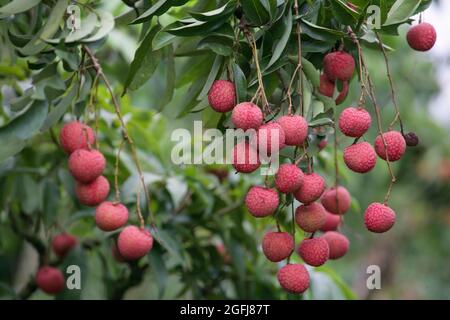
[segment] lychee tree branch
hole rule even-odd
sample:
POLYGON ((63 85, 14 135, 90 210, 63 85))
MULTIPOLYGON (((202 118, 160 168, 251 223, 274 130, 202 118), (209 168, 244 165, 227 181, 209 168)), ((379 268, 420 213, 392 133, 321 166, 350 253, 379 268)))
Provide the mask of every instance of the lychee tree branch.
MULTIPOLYGON (((298 46, 298 59, 297 63, 296 72, 298 72, 300 84, 300 89, 298 93, 300 98, 300 105, 301 115, 304 116, 303 96, 304 88, 303 74, 302 55, 302 51, 301 36, 302 32, 301 27, 299 20, 297 20, 296 25, 297 44, 298 46)), ((294 12, 297 17, 299 16, 299 9, 298 0, 294 0, 294 12)), ((290 115, 291 113, 291 109, 289 113, 290 115)), ((295 76, 295 71, 294 74, 295 76)))

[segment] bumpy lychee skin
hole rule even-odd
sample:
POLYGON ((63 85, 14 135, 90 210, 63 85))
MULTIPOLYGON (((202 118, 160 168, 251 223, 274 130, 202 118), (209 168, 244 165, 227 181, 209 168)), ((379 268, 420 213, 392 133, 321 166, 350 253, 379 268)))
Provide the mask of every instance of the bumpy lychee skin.
POLYGON ((93 145, 95 141, 95 135, 93 130, 88 126, 77 121, 73 121, 64 125, 60 132, 60 142, 61 146, 65 151, 66 153, 70 154, 78 149, 88 149, 89 145, 93 145))
POLYGON ((146 255, 152 249, 153 245, 153 238, 151 234, 148 230, 142 229, 135 226, 128 226, 123 229, 119 235, 117 243, 118 248, 121 255, 124 259, 129 260, 136 260, 146 255))
POLYGON ((383 233, 391 229, 394 224, 396 219, 396 215, 394 211, 389 207, 383 204, 379 203, 373 203, 368 206, 365 212, 365 218, 364 216, 366 228, 370 231, 376 233, 383 233))
POLYGON ((104 176, 100 176, 92 182, 86 184, 80 183, 82 182, 77 182, 75 190, 77 198, 81 204, 88 206, 95 206, 99 204, 105 200, 108 195, 110 190, 110 186, 108 180, 104 176))
POLYGON ((327 212, 326 217, 326 221, 324 225, 320 228, 320 231, 324 232, 331 231, 336 231, 339 226, 341 222, 341 218, 340 215, 338 215, 331 213, 327 212))
POLYGON ((336 51, 338 52, 333 52, 326 55, 323 62, 324 66, 324 72, 329 80, 333 81, 337 80, 346 81, 350 80, 354 72, 355 68, 355 62, 351 54, 341 51, 336 51))
POLYGON ((275 122, 270 122, 263 125, 259 128, 255 137, 257 141, 258 150, 264 154, 270 155, 277 152, 282 149, 285 145, 285 133, 281 125, 275 122))
POLYGON ((249 173, 253 172, 259 168, 261 164, 259 158, 257 150, 251 146, 248 142, 243 141, 235 145, 233 152, 233 160, 232 164, 236 171, 242 173, 249 173))
POLYGON ((329 248, 328 244, 326 240, 320 237, 321 238, 303 239, 298 248, 298 253, 305 263, 312 266, 320 266, 324 264, 329 258, 329 248))
POLYGON ((349 241, 346 236, 338 232, 332 231, 328 231, 321 237, 326 240, 329 246, 329 259, 333 260, 338 259, 345 255, 349 248, 349 241))
POLYGON ((407 39, 408 43, 412 49, 419 51, 427 51, 433 48, 437 38, 436 29, 430 24, 424 22, 410 28, 407 34, 407 39))
POLYGON ((263 121, 263 114, 260 108, 256 105, 250 102, 244 102, 235 106, 233 110, 231 119, 236 128, 244 130, 253 129, 258 129, 261 125, 263 121))
POLYGON ((278 272, 277 277, 280 284, 283 289, 290 293, 299 294, 303 293, 305 291, 309 288, 310 279, 309 274, 307 270, 304 265, 300 264, 287 264, 281 268, 278 272))
MULTIPOLYGON (((406 143, 404 138, 400 132, 396 131, 390 131, 382 134, 387 146, 387 154, 390 162, 394 162, 399 160, 404 155, 406 148, 406 143)), ((381 159, 386 160, 386 149, 383 142, 381 135, 376 137, 374 144, 376 152, 381 159)))
POLYGON ((367 142, 360 142, 347 147, 344 150, 344 161, 348 168, 353 171, 359 173, 365 173, 371 171, 375 167, 377 158, 374 148, 367 142))
POLYGON ((324 191, 326 186, 325 181, 321 176, 315 173, 311 173, 309 174, 304 174, 302 186, 294 193, 294 197, 299 201, 305 204, 308 204, 315 201, 320 198, 324 191))
POLYGON ((42 266, 38 271, 35 280, 38 287, 43 291, 48 294, 56 294, 62 291, 64 288, 65 281, 62 272, 58 269, 53 267, 47 266, 42 266))
POLYGON ((81 182, 86 183, 90 182, 94 180, 102 174, 104 170, 106 165, 106 161, 102 153, 96 150, 90 150, 78 149, 70 155, 68 164, 70 172, 75 179, 81 182))
POLYGON ((235 86, 232 82, 224 80, 216 80, 213 84, 208 94, 208 100, 210 105, 215 111, 223 113, 227 112, 232 110, 236 103, 236 97, 235 86))
POLYGON ((282 164, 279 168, 277 173, 275 177, 275 183, 276 187, 280 192, 285 193, 292 193, 299 189, 303 182, 303 177, 304 175, 301 169, 294 164, 282 164))
POLYGON ((343 110, 340 116, 339 121, 339 128, 343 134, 349 137, 353 137, 357 138, 363 136, 371 126, 371 117, 369 113, 363 108, 358 108, 350 107, 343 110))
POLYGON ((321 229, 326 221, 326 216, 327 212, 326 211, 321 204, 317 203, 312 203, 308 205, 302 205, 297 208, 295 214, 295 219, 297 224, 300 228, 306 232, 315 232, 321 229))
POLYGON ((270 232, 265 234, 262 243, 262 248, 263 252, 267 259, 273 262, 279 262, 289 257, 293 251, 295 246, 293 237, 289 233, 285 232, 270 232))
POLYGON ((306 120, 302 116, 296 115, 287 115, 279 118, 277 122, 282 128, 284 132, 285 138, 285 144, 289 146, 298 146, 303 144, 306 139, 308 135, 308 124, 306 120))
POLYGON ((59 257, 64 257, 70 250, 76 246, 77 242, 77 241, 76 237, 66 233, 62 233, 55 236, 52 241, 52 247, 55 254, 59 257))
POLYGON ((264 187, 258 186, 253 186, 248 191, 245 199, 245 203, 248 210, 253 216, 259 218, 268 216, 273 214, 277 208, 279 204, 279 197, 277 191, 274 189, 269 189, 264 187))
POLYGON ((111 231, 116 230, 126 224, 129 215, 128 210, 123 204, 119 203, 115 203, 107 201, 103 201, 96 209, 95 214, 95 220, 96 224, 101 230, 106 231, 111 231))
POLYGON ((335 86, 335 82, 328 79, 328 77, 324 74, 323 73, 320 77, 320 81, 319 92, 323 95, 331 98, 332 97, 334 96, 335 86))
POLYGON ((321 201, 322 204, 326 210, 332 213, 341 215, 346 213, 349 209, 351 204, 351 198, 350 194, 347 189, 341 186, 336 187, 338 188, 331 188, 328 190, 326 190, 322 196, 321 201))

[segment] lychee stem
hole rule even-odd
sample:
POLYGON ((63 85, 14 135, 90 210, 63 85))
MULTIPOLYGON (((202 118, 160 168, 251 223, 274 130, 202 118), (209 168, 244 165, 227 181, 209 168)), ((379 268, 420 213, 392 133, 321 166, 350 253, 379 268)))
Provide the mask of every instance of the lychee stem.
MULTIPOLYGON (((303 74, 302 55, 302 51, 301 36, 302 32, 300 23, 297 19, 296 27, 296 31, 298 47, 298 60, 296 69, 298 73, 300 84, 300 89, 298 93, 300 98, 299 101, 300 101, 300 105, 301 115, 304 116, 303 97, 304 87, 303 74)), ((294 11, 296 16, 299 16, 299 9, 298 0, 294 0, 294 11)), ((290 103, 290 108, 289 113, 290 115, 292 111, 291 109, 292 105, 290 103)), ((295 71, 293 76, 294 78, 295 73, 295 71)))
POLYGON ((338 142, 337 135, 336 120, 335 118, 333 122, 334 134, 334 157, 335 175, 335 179, 334 184, 336 195, 336 209, 337 207, 340 214, 339 209, 339 199, 338 195, 339 175, 338 156, 338 142))
POLYGON ((122 149, 123 148, 126 141, 127 140, 123 139, 120 144, 116 157, 114 174, 115 194, 115 198, 116 202, 120 202, 120 191, 118 179, 119 172, 120 156, 122 149))

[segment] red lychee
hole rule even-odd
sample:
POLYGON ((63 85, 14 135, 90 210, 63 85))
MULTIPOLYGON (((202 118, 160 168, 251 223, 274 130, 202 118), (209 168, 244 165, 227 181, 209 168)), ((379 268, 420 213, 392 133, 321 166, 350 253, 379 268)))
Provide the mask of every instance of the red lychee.
POLYGON ((64 277, 62 273, 59 269, 53 267, 47 266, 43 266, 38 270, 35 281, 38 287, 43 291, 48 294, 56 294, 60 292, 64 289, 65 282, 64 277))
POLYGON ((324 225, 320 228, 320 231, 324 232, 328 231, 332 231, 337 230, 341 222, 341 217, 338 215, 331 213, 327 212, 326 216, 326 220, 324 225))
POLYGON ((305 263, 312 266, 320 266, 324 264, 328 260, 329 256, 329 247, 327 241, 319 236, 319 238, 303 239, 298 248, 298 253, 305 263))
POLYGON ((320 151, 324 149, 327 145, 328 143, 327 138, 325 138, 321 139, 318 143, 317 146, 319 150, 320 151))
POLYGON ((347 97, 349 90, 349 85, 348 81, 344 81, 342 84, 342 88, 338 96, 335 100, 335 104, 338 105, 339 105, 344 102, 347 97))
POLYGON ((258 186, 253 186, 248 191, 245 199, 245 203, 248 210, 252 215, 258 218, 268 216, 273 214, 276 210, 279 204, 279 198, 278 194, 275 189, 269 189, 264 187, 258 186))
POLYGON ((375 233, 382 233, 387 231, 392 228, 394 224, 396 219, 396 215, 394 211, 389 207, 383 204, 379 203, 373 203, 368 206, 365 212, 365 224, 368 230, 375 233))
POLYGON ((251 146, 248 142, 243 141, 237 144, 236 144, 233 150, 233 160, 232 164, 236 171, 242 173, 249 173, 253 172, 259 168, 261 164, 259 158, 257 150, 251 146))
POLYGON ((227 112, 232 110, 236 103, 236 97, 235 86, 232 82, 224 80, 216 80, 213 84, 208 94, 208 100, 210 105, 215 111, 223 113, 227 112))
POLYGON ((76 237, 66 233, 62 233, 55 236, 52 241, 52 246, 53 250, 58 257, 64 257, 72 248, 76 246, 77 242, 77 241, 76 237))
POLYGON ((115 203, 107 201, 103 201, 96 209, 95 214, 95 220, 96 224, 101 230, 106 231, 112 231, 117 229, 123 226, 128 220, 128 210, 123 204, 119 203, 115 203))
POLYGON ((334 96, 335 86, 335 82, 328 79, 328 77, 324 74, 323 73, 320 77, 320 81, 319 92, 323 95, 331 98, 334 96))
POLYGON ((273 262, 279 262, 289 257, 294 249, 294 239, 289 233, 285 232, 269 232, 265 234, 262 243, 262 249, 267 259, 273 262))
POLYGON ((349 81, 353 74, 355 67, 355 62, 352 56, 348 53, 341 51, 336 51, 338 52, 333 52, 326 55, 323 62, 324 68, 324 72, 329 80, 333 81, 338 80, 345 81, 349 81))
POLYGON ((341 215, 346 213, 349 209, 351 204, 351 197, 347 189, 341 186, 336 187, 338 188, 331 188, 328 190, 326 190, 322 196, 321 201, 322 204, 326 210, 332 213, 341 215))
POLYGON ((347 136, 350 137, 358 138, 364 135, 371 126, 371 117, 369 113, 363 108, 358 108, 350 107, 343 110, 340 116, 339 121, 339 127, 342 133, 347 136))
POLYGON ((281 125, 275 122, 270 122, 263 125, 259 128, 255 137, 257 141, 258 150, 263 153, 269 155, 277 152, 282 149, 285 145, 285 133, 281 125))
POLYGON ((233 110, 231 119, 236 128, 244 130, 253 129, 258 129, 261 125, 263 121, 263 114, 260 108, 256 105, 250 102, 244 102, 235 106, 233 110))
POLYGON ((335 260, 345 255, 348 250, 349 246, 349 241, 346 236, 338 232, 332 231, 328 231, 322 236, 327 242, 329 246, 329 259, 335 260))
POLYGON ((297 224, 300 228, 306 232, 315 232, 322 228, 326 221, 326 216, 327 212, 326 211, 321 204, 317 203, 312 203, 308 205, 300 205, 296 210, 295 215, 295 219, 297 224))
POLYGON ((302 116, 296 115, 287 115, 279 118, 276 122, 280 125, 284 132, 285 138, 285 144, 289 146, 298 146, 303 144, 306 139, 308 135, 308 124, 306 120, 302 116))
POLYGON ((100 176, 92 182, 86 184, 80 183, 82 182, 77 182, 75 190, 76 191, 76 195, 80 203, 89 206, 95 206, 99 204, 105 200, 109 193, 110 187, 108 180, 104 176, 100 176))
POLYGON ((299 201, 305 204, 313 202, 320 198, 323 193, 325 189, 325 180, 319 175, 315 173, 308 174, 304 174, 302 186, 294 193, 294 197, 299 201))
POLYGON ((300 264, 287 264, 281 268, 278 272, 277 277, 280 284, 283 289, 290 293, 299 294, 303 293, 309 286, 310 279, 309 274, 307 270, 304 265, 300 264))
POLYGON ((86 183, 90 182, 94 180, 102 174, 105 168, 106 161, 102 153, 96 150, 90 150, 78 149, 71 154, 69 158, 69 170, 73 177, 77 180, 81 182, 86 183))
POLYGON ((153 243, 153 238, 151 234, 148 230, 142 229, 135 226, 128 226, 123 229, 119 235, 117 243, 118 248, 121 256, 127 260, 136 260, 146 255, 152 249, 153 243))
POLYGON ((78 149, 86 149, 95 142, 95 135, 93 130, 88 126, 77 121, 73 121, 64 125, 60 132, 60 143, 62 148, 69 154, 73 152, 78 149))
POLYGON ((303 182, 303 173, 301 169, 294 164, 289 164, 285 163, 287 164, 282 164, 279 168, 277 173, 275 177, 275 183, 276 187, 280 192, 285 193, 292 193, 299 189, 303 182))
POLYGON ((375 167, 377 158, 374 148, 367 142, 360 142, 347 147, 344 150, 344 161, 348 168, 355 172, 360 173, 365 173, 371 171, 375 167))
MULTIPOLYGON (((396 131, 383 132, 383 136, 387 146, 387 154, 390 162, 398 161, 402 157, 405 152, 406 148, 406 143, 404 138, 400 132, 396 131)), ((381 135, 376 137, 374 144, 376 152, 381 159, 386 160, 386 149, 383 142, 381 135)))
POLYGON ((427 51, 434 47, 437 37, 436 30, 431 24, 424 22, 410 28, 407 34, 407 39, 408 43, 412 49, 419 51, 427 51))

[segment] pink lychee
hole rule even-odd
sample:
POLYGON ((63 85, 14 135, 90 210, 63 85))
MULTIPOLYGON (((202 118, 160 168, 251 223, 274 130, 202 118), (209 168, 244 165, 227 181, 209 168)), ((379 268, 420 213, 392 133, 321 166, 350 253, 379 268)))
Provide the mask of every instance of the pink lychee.
POLYGON ((327 76, 324 74, 323 73, 320 77, 320 81, 319 92, 323 95, 331 98, 334 96, 335 86, 336 86, 334 81, 329 80, 327 76))
POLYGON ((324 264, 329 258, 329 247, 327 241, 320 237, 319 238, 303 239, 298 248, 298 254, 306 264, 313 266, 320 266, 324 264))
POLYGON ((308 289, 310 280, 309 274, 307 270, 304 265, 300 264, 287 264, 281 268, 278 272, 277 277, 280 284, 283 289, 290 293, 299 294, 303 293, 304 291, 308 289))
POLYGON ((95 215, 95 220, 96 224, 101 230, 106 231, 112 231, 117 229, 125 225, 128 220, 128 210, 123 204, 119 203, 115 203, 108 201, 104 201, 96 208, 95 215))
POLYGON ((339 121, 339 127, 342 133, 347 136, 352 137, 358 138, 364 135, 371 126, 371 117, 369 113, 363 108, 358 108, 350 107, 343 110, 340 116, 339 121))
POLYGON ((118 248, 121 256, 127 260, 136 260, 146 255, 152 249, 153 245, 153 238, 151 234, 148 230, 142 229, 135 226, 128 226, 123 229, 119 235, 117 243, 118 248))
POLYGON ((333 187, 328 190, 326 190, 322 196, 321 201, 322 204, 326 210, 332 213, 341 215, 346 213, 349 209, 351 204, 351 198, 350 194, 347 189, 341 186, 338 186, 337 189, 333 187))
POLYGON ((315 173, 311 173, 309 174, 304 174, 302 186, 294 193, 294 197, 299 201, 305 204, 308 204, 315 201, 320 198, 323 193, 325 189, 325 180, 319 175, 315 173))
POLYGON ((248 142, 243 141, 237 144, 236 144, 233 150, 233 160, 232 164, 236 171, 242 173, 249 173, 253 172, 259 168, 261 164, 259 158, 257 150, 251 146, 248 142))
POLYGON ((432 24, 424 22, 410 28, 407 34, 407 39, 408 43, 412 49, 419 51, 427 51, 434 47, 437 37, 436 31, 432 24))
POLYGON ((76 191, 76 195, 80 203, 89 206, 95 206, 99 204, 105 200, 109 193, 110 187, 108 180, 104 176, 100 176, 92 182, 86 184, 79 182, 77 182, 75 190, 76 191))
POLYGON ((332 231, 328 231, 322 236, 327 242, 329 246, 329 259, 335 260, 345 255, 348 250, 349 246, 349 241, 346 236, 338 232, 332 231))
POLYGON ((326 221, 326 216, 327 212, 326 211, 321 204, 317 203, 312 203, 308 205, 300 205, 296 210, 295 215, 295 219, 297 224, 300 228, 306 232, 315 232, 322 228, 326 221))
POLYGON ((77 242, 77 241, 76 237, 66 233, 60 233, 53 238, 52 242, 52 246, 53 250, 58 257, 64 257, 72 248, 76 246, 77 242))
POLYGON ((233 110, 231 119, 236 128, 244 130, 253 129, 258 129, 261 125, 263 121, 263 114, 261 110, 258 106, 253 103, 249 102, 244 102, 235 106, 233 110))
POLYGON ((282 149, 285 145, 285 133, 281 125, 275 122, 270 122, 263 125, 259 128, 255 137, 257 141, 258 150, 264 154, 270 155, 277 152, 282 149))
POLYGON ((350 80, 354 72, 355 68, 355 62, 352 56, 348 53, 341 51, 336 51, 338 52, 333 52, 326 55, 323 62, 324 68, 324 72, 329 80, 333 81, 337 80, 346 81, 350 80))
POLYGON ((279 168, 277 173, 275 177, 275 183, 276 187, 280 192, 285 193, 292 193, 299 189, 303 182, 303 173, 301 169, 294 164, 290 164, 286 163, 287 164, 282 164, 279 168))
POLYGON ((95 135, 93 130, 88 126, 77 121, 73 121, 64 125, 60 132, 60 143, 65 152, 69 154, 73 152, 78 149, 86 149, 95 142, 95 135))
POLYGON ((86 183, 90 182, 94 180, 102 174, 105 168, 106 161, 102 153, 96 150, 90 150, 78 149, 71 154, 69 158, 69 170, 73 177, 77 180, 81 182, 86 183))
POLYGON ((215 111, 223 113, 227 112, 232 110, 236 103, 236 97, 235 86, 232 82, 224 80, 216 80, 213 84, 208 94, 208 100, 210 105, 215 111))
POLYGON ((376 233, 382 233, 387 231, 392 228, 394 224, 396 219, 396 215, 394 211, 389 207, 383 204, 379 203, 373 203, 368 206, 365 212, 365 216, 364 216, 366 228, 370 231, 376 233))
POLYGON ((285 138, 285 144, 289 146, 297 146, 302 145, 305 141, 308 135, 308 124, 306 120, 302 116, 296 115, 287 115, 279 118, 276 122, 280 125, 284 132, 285 138))
POLYGON ((38 287, 43 291, 48 294, 56 294, 60 292, 64 289, 65 282, 64 277, 61 271, 54 267, 47 266, 43 266, 38 270, 35 281, 38 287))
POLYGON ((347 147, 344 150, 344 161, 348 168, 355 172, 360 173, 365 173, 371 171, 375 167, 377 158, 374 148, 367 142, 360 142, 347 147))
POLYGON ((259 186, 254 186, 249 189, 245 198, 245 203, 248 210, 252 215, 258 218, 268 216, 273 214, 276 210, 279 204, 279 198, 278 194, 275 189, 271 189, 259 186))
MULTIPOLYGON (((383 132, 383 136, 387 146, 387 154, 390 162, 398 161, 404 155, 406 148, 406 143, 404 138, 400 132, 396 131, 383 132)), ((381 159, 386 160, 386 149, 383 142, 381 135, 376 137, 374 144, 376 152, 381 159)))
POLYGON ((294 249, 294 239, 289 233, 285 232, 270 232, 265 234, 262 243, 262 248, 263 252, 267 259, 273 262, 279 262, 289 257, 294 249))
POLYGON ((341 217, 338 215, 331 213, 327 212, 326 216, 326 220, 324 225, 320 228, 320 231, 324 232, 328 231, 332 231, 337 230, 341 222, 341 217))

